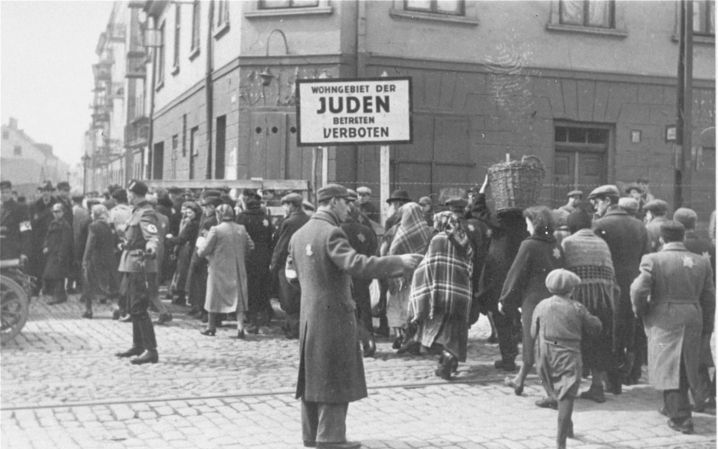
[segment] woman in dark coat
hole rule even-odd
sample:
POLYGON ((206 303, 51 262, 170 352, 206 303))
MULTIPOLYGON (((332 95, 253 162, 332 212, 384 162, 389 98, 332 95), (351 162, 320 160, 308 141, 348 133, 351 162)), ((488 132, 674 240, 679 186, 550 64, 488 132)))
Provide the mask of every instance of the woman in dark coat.
POLYGON ((180 224, 178 235, 167 239, 175 247, 177 263, 171 284, 171 292, 177 297, 173 302, 179 305, 185 305, 186 285, 190 263, 197 238, 199 234, 199 221, 202 213, 201 209, 197 203, 193 201, 188 201, 183 203, 181 208, 183 217, 180 224))
POLYGON ((534 363, 534 342, 530 330, 533 311, 540 301, 551 296, 545 285, 546 276, 553 270, 564 266, 563 251, 554 236, 554 225, 551 210, 543 206, 535 206, 525 210, 523 214, 530 236, 523 241, 507 275, 499 301, 501 312, 510 314, 521 308, 522 338, 522 359, 523 363, 519 372, 513 380, 508 376, 505 380, 505 385, 512 387, 517 395, 522 395, 525 379, 534 363))
POLYGON ((92 221, 89 226, 86 244, 82 260, 83 286, 82 299, 84 300, 86 309, 83 318, 93 318, 92 305, 93 298, 100 295, 110 296, 110 285, 113 274, 113 270, 117 270, 114 257, 115 245, 115 237, 108 222, 109 214, 105 206, 99 204, 92 207, 91 215, 92 221))
POLYGON ((65 289, 65 278, 69 277, 71 273, 73 250, 73 234, 71 226, 64 218, 64 209, 61 203, 55 203, 52 207, 53 220, 48 227, 48 231, 43 244, 43 253, 46 257, 46 261, 42 276, 46 287, 51 292, 53 299, 47 303, 50 305, 58 304, 67 301, 67 295, 65 289))
POLYGON ((265 314, 267 323, 271 320, 272 314, 271 305, 269 301, 269 291, 271 278, 269 268, 272 256, 272 247, 274 228, 271 218, 261 204, 261 197, 253 192, 246 201, 246 210, 237 216, 236 222, 244 226, 254 244, 254 249, 251 253, 247 262, 248 291, 249 299, 249 314, 250 327, 246 330, 251 333, 258 333, 259 319, 260 314, 265 314))

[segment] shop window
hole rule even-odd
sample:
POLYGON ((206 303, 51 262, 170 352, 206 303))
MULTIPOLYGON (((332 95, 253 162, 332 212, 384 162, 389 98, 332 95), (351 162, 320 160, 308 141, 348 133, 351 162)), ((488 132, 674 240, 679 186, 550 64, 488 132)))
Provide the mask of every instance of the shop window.
POLYGON ((437 14, 441 14, 456 15, 460 16, 464 15, 465 7, 463 0, 404 0, 404 8, 408 11, 419 11, 437 14))

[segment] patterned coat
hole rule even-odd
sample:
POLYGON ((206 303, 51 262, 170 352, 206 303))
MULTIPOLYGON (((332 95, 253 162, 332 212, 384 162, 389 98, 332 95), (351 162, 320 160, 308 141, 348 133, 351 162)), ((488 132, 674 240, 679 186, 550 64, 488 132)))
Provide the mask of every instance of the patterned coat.
POLYGON ((307 223, 294 234, 290 242, 287 266, 295 266, 301 290, 300 333, 300 357, 296 396, 306 401, 328 403, 345 403, 358 400, 367 396, 362 357, 358 339, 355 306, 351 293, 351 276, 374 277, 397 276, 403 274, 403 265, 399 256, 377 257, 367 257, 356 252, 350 245, 345 234, 339 227, 339 218, 330 211, 319 209, 307 223))
POLYGON ((650 383, 658 390, 671 390, 679 388, 680 362, 684 361, 689 385, 695 389, 699 384, 698 369, 701 353, 701 335, 708 335, 713 331, 715 307, 715 291, 710 263, 707 258, 689 252, 681 242, 670 242, 660 252, 644 255, 640 265, 640 274, 631 285, 631 299, 634 310, 643 320, 648 341, 648 375, 650 383))

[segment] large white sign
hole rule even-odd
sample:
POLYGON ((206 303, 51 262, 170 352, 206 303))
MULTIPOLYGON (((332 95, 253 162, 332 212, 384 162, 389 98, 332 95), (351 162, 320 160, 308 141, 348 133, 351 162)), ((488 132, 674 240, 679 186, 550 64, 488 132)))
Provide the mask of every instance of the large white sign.
POLYGON ((301 80, 297 81, 298 97, 297 105, 298 127, 298 146, 323 146, 347 144, 392 143, 410 143, 412 138, 411 119, 411 90, 409 78, 376 78, 356 80, 337 79, 301 80))

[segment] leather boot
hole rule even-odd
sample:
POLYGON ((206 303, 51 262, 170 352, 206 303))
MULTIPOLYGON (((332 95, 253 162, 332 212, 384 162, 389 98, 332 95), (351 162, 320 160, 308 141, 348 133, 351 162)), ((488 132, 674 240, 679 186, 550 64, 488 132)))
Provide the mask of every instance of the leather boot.
POLYGON ((153 324, 149 316, 150 315, 145 314, 139 321, 139 328, 141 332, 141 338, 142 346, 147 350, 154 351, 157 346, 155 334, 153 324))
POLYGON ((155 350, 145 350, 140 356, 133 359, 131 361, 132 364, 138 365, 150 363, 158 363, 158 352, 155 350))
POLYGON ((118 357, 123 358, 135 356, 142 354, 144 351, 144 347, 142 341, 142 337, 140 325, 135 319, 132 322, 133 331, 132 329, 133 343, 132 347, 128 350, 114 354, 118 357))

